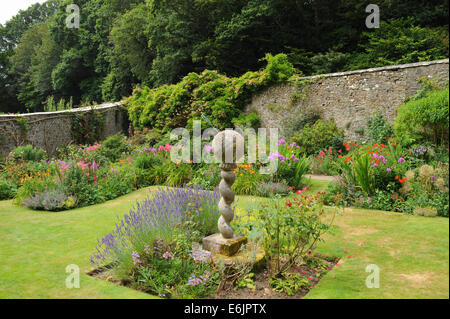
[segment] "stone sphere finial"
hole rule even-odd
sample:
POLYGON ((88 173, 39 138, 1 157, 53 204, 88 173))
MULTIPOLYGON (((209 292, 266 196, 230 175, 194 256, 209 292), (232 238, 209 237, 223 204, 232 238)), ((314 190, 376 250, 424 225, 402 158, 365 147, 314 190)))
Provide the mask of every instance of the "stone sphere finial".
POLYGON ((233 164, 240 160, 244 155, 244 140, 243 136, 239 133, 233 130, 225 130, 218 133, 214 138, 212 142, 212 146, 215 158, 222 163, 233 164))

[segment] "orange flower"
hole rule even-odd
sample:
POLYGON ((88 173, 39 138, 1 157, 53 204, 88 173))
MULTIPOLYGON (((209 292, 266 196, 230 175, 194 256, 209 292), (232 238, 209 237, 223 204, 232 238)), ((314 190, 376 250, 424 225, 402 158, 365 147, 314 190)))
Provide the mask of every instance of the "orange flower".
POLYGON ((345 162, 348 162, 351 158, 350 154, 348 157, 347 155, 347 159, 346 157, 345 162))
POLYGON ((407 182, 405 181, 407 180, 405 176, 404 178, 400 179, 400 183, 402 183, 407 182))

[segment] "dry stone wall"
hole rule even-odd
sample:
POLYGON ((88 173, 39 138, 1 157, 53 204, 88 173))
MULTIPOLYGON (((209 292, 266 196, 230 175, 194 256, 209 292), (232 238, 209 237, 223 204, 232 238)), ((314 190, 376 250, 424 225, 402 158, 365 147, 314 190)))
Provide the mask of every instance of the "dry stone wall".
POLYGON ((408 64, 337 73, 306 77, 299 79, 300 86, 292 82, 287 84, 270 87, 253 97, 252 102, 246 106, 246 112, 254 111, 260 115, 261 127, 276 127, 284 129, 297 119, 307 110, 317 110, 323 119, 334 118, 338 127, 344 129, 346 138, 355 139, 363 137, 362 131, 366 126, 367 119, 378 110, 391 122, 395 120, 397 108, 403 103, 405 99, 417 93, 423 85, 417 80, 422 77, 438 79, 441 84, 449 79, 449 59, 408 64), (297 101, 292 102, 293 95, 297 95, 297 101))
MULTIPOLYGON (((12 115, 14 114, 0 115, 0 154, 4 155, 8 153, 17 146, 29 144, 42 148, 50 154, 54 154, 57 147, 70 144, 74 141, 71 128, 72 124, 72 118, 71 114, 74 112, 89 112, 93 107, 85 107, 70 110, 51 112, 46 112, 12 115)), ((120 102, 99 105, 94 107, 102 113, 104 117, 104 123, 101 132, 101 139, 104 139, 119 132, 126 131, 128 123, 126 110, 123 110, 120 102)))

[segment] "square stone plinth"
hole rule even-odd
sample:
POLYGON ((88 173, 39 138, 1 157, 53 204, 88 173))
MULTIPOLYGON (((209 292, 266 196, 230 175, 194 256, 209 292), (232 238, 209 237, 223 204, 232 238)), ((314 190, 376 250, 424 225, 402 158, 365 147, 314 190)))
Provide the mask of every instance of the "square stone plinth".
POLYGON ((232 256, 238 252, 241 246, 247 243, 247 238, 244 236, 235 236, 229 239, 225 239, 219 232, 218 234, 214 234, 203 238, 202 242, 204 251, 205 249, 213 253, 218 253, 227 256, 232 256))

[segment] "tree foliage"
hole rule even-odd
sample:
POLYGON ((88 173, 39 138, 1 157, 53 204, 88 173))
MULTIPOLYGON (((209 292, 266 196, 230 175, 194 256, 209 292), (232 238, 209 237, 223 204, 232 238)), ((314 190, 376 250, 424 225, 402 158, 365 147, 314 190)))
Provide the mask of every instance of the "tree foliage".
POLYGON ((191 72, 200 74, 204 69, 215 70, 228 77, 237 77, 248 71, 257 71, 264 67, 264 56, 285 53, 296 69, 306 75, 332 72, 391 64, 414 62, 448 57, 448 0, 383 0, 378 2, 381 14, 381 28, 368 30, 365 25, 367 3, 357 0, 311 0, 305 1, 289 0, 50 0, 41 4, 36 4, 21 12, 0 28, 0 111, 41 111, 48 96, 53 96, 55 100, 72 98, 75 106, 87 101, 116 101, 130 95, 134 87, 141 85, 155 87, 177 83, 191 72), (79 5, 80 13, 80 28, 68 28, 65 23, 69 13, 65 10, 68 4, 79 5))

